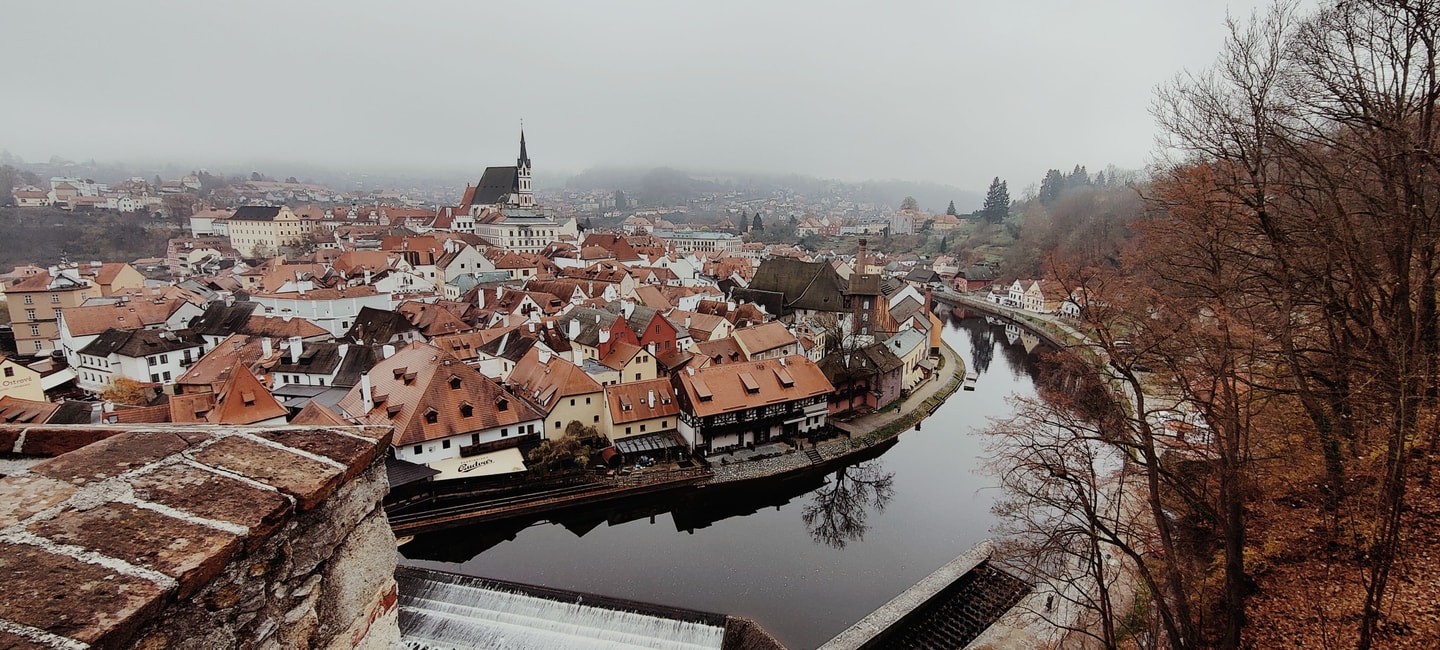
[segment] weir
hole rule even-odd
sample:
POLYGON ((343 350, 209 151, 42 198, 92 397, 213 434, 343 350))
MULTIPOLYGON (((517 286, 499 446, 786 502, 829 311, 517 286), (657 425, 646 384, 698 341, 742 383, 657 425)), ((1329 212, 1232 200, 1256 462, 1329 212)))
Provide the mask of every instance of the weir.
POLYGON ((674 648, 684 650, 720 649, 726 647, 777 647, 745 633, 746 624, 721 615, 598 596, 469 577, 403 566, 396 573, 400 589, 400 621, 403 646, 417 650, 438 650, 444 648, 514 648, 595 649, 674 648))

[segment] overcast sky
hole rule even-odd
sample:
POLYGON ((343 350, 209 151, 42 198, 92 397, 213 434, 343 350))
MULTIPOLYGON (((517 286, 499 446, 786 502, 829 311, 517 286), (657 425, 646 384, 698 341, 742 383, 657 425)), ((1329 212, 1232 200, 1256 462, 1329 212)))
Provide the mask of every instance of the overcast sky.
POLYGON ((1199 69, 1213 60, 1223 37, 1226 11, 1246 17, 1259 0, 1103 0, 878 2, 814 1, 455 2, 340 0, 332 2, 48 1, 7 3, 0 21, 0 57, 10 69, 0 103, 0 147, 30 161, 61 157, 104 161, 208 163, 218 168, 255 161, 307 163, 362 168, 481 169, 513 162, 522 118, 538 177, 610 164, 800 173, 849 180, 884 178, 941 182, 979 191, 997 174, 1015 190, 1037 180, 1048 167, 1142 167, 1153 152, 1154 126, 1147 110, 1155 87, 1183 69, 1199 69))

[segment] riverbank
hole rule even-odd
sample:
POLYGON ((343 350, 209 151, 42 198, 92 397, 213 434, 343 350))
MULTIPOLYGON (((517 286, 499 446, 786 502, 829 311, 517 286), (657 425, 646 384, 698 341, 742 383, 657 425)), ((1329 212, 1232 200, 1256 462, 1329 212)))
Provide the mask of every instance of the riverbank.
POLYGON ((752 482, 781 479, 809 472, 825 471, 875 456, 887 449, 903 431, 915 426, 958 390, 963 380, 965 367, 957 352, 947 344, 942 344, 940 362, 932 377, 890 408, 833 424, 844 436, 816 442, 812 447, 790 447, 767 457, 712 464, 710 469, 643 471, 624 477, 589 484, 588 489, 568 489, 562 493, 548 492, 528 499, 522 496, 507 498, 501 503, 475 502, 438 504, 444 501, 443 495, 436 495, 437 507, 391 513, 392 530, 397 537, 439 530, 451 527, 543 514, 674 490, 737 486, 752 482))
POLYGON ((832 465, 861 454, 867 448, 893 439, 925 418, 959 389, 964 376, 964 364, 955 351, 946 344, 941 347, 941 361, 932 377, 890 408, 854 418, 846 422, 834 421, 833 426, 845 432, 845 437, 821 441, 812 447, 792 450, 781 455, 749 461, 712 465, 713 476, 700 486, 726 484, 740 481, 778 477, 808 469, 820 464, 832 465))

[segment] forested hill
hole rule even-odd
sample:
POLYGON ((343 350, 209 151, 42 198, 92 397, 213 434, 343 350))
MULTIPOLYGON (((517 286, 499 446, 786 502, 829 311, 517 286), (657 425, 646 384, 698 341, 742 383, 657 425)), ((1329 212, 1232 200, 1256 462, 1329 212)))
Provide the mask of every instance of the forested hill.
POLYGON ((7 270, 20 263, 51 264, 65 257, 73 261, 130 261, 143 257, 163 257, 167 239, 178 232, 169 228, 145 228, 145 217, 109 213, 97 214, 71 213, 53 209, 20 208, 0 208, 0 257, 0 269, 7 270))

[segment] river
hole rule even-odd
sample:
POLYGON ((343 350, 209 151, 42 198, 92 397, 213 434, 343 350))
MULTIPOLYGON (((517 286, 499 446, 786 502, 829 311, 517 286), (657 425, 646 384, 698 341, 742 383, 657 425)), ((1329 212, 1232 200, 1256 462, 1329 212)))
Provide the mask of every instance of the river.
POLYGON ((992 418, 1009 414, 1009 395, 1034 395, 1035 339, 977 317, 959 319, 945 314, 944 338, 980 376, 975 391, 958 391, 940 409, 881 456, 826 476, 697 498, 693 496, 653 499, 553 523, 545 521, 463 528, 422 536, 401 548, 405 564, 752 618, 792 649, 816 647, 987 536, 994 519, 989 509, 997 494, 994 479, 982 470, 986 442, 980 432, 992 418))

